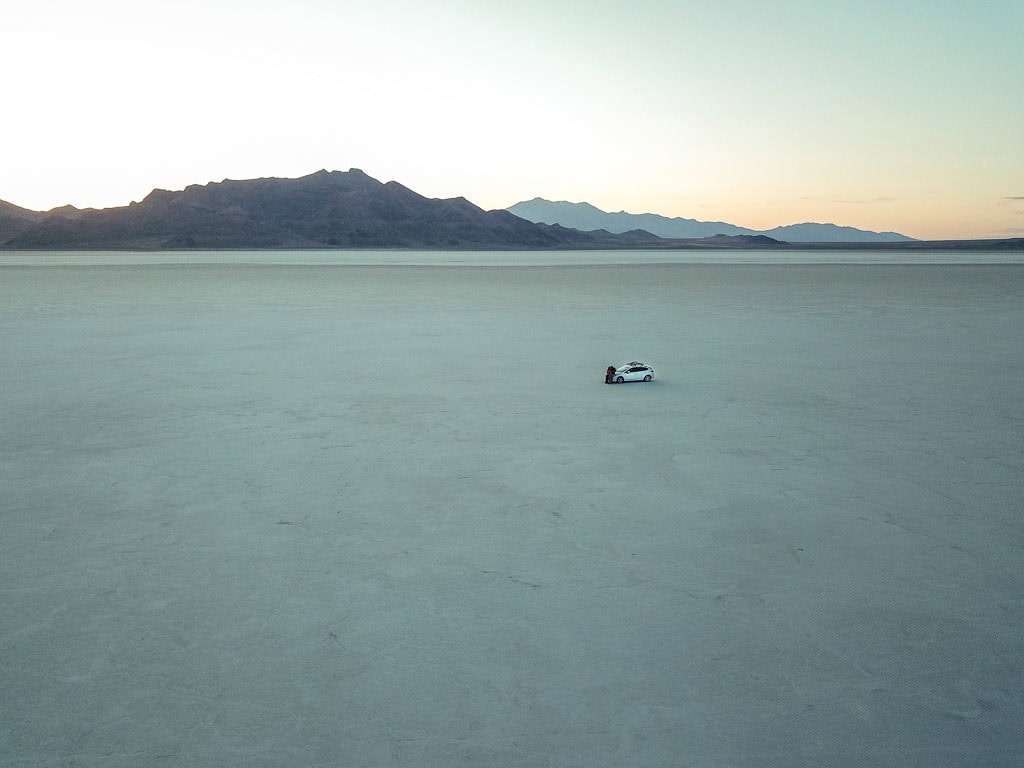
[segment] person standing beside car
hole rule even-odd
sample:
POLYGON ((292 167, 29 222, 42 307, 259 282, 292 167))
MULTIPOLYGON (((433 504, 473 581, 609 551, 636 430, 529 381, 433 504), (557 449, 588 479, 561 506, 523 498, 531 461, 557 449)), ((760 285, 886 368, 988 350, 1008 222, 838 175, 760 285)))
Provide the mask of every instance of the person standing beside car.
POLYGON ((609 384, 613 383, 613 378, 616 371, 615 366, 608 366, 606 372, 605 383, 609 384))

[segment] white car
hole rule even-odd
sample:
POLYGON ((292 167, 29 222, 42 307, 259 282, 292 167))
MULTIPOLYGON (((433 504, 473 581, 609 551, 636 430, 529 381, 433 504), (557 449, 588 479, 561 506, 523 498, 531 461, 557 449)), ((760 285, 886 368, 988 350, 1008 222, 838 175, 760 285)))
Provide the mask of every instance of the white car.
POLYGON ((630 381, 640 381, 649 382, 654 379, 654 368, 638 361, 633 361, 616 369, 612 379, 613 383, 622 383, 630 381))

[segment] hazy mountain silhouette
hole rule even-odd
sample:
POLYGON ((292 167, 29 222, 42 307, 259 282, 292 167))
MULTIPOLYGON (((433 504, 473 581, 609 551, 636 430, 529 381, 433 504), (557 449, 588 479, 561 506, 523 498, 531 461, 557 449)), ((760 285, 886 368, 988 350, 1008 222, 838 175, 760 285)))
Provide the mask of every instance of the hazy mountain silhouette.
POLYGON ((638 247, 658 240, 648 233, 584 233, 573 229, 532 223, 505 210, 485 211, 463 198, 428 199, 395 182, 381 183, 355 168, 347 172, 322 171, 296 179, 271 178, 192 185, 181 191, 154 190, 142 201, 121 207, 98 210, 66 207, 39 214, 7 204, 0 207, 0 247, 30 249, 222 248, 391 247, 434 248, 481 248, 638 247))
POLYGON ((796 243, 821 243, 834 242, 857 243, 881 243, 914 242, 916 239, 894 232, 877 232, 862 230, 848 226, 842 226, 829 223, 801 223, 777 227, 762 233, 774 238, 784 239, 796 243))
POLYGON ((538 223, 557 224, 582 230, 603 229, 613 233, 639 228, 664 238, 704 238, 719 235, 741 236, 746 235, 762 235, 790 243, 831 242, 863 243, 908 242, 914 239, 894 232, 876 233, 843 226, 810 223, 785 226, 765 231, 757 231, 722 222, 708 222, 678 217, 672 218, 649 213, 633 214, 622 211, 614 213, 606 212, 588 203, 576 203, 536 198, 511 205, 507 210, 530 221, 538 223))
POLYGON ((539 197, 528 201, 519 202, 507 209, 516 215, 536 223, 557 224, 586 231, 600 229, 615 232, 639 228, 661 237, 672 238, 701 238, 719 235, 757 235, 762 233, 722 222, 705 222, 681 218, 670 218, 654 214, 634 214, 623 212, 612 213, 606 212, 586 202, 576 203, 561 201, 550 201, 539 197))

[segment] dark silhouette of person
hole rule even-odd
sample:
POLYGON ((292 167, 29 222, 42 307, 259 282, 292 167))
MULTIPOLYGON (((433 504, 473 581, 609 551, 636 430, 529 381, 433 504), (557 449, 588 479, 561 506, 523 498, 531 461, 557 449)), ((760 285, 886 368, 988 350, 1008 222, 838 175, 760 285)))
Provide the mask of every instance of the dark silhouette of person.
POLYGON ((616 370, 614 366, 608 366, 606 372, 605 383, 609 384, 613 383, 613 378, 616 370))

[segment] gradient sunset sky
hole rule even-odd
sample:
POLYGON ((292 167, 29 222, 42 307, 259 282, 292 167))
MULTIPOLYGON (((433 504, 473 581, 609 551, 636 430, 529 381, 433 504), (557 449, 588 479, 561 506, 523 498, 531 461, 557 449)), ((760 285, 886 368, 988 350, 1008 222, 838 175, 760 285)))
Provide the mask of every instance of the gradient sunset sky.
POLYGON ((366 0, 129 0, 8 0, 3 9, 4 139, 0 149, 0 199, 39 211, 57 206, 110 207, 141 199, 155 187, 171 189, 228 178, 289 177, 356 166, 381 181, 395 180, 430 198, 462 196, 485 208, 501 208, 532 197, 590 202, 601 208, 727 222, 757 229, 808 221, 828 222, 931 239, 1024 236, 1024 6, 1023 0, 757 1, 751 0, 518 0, 366 0))

